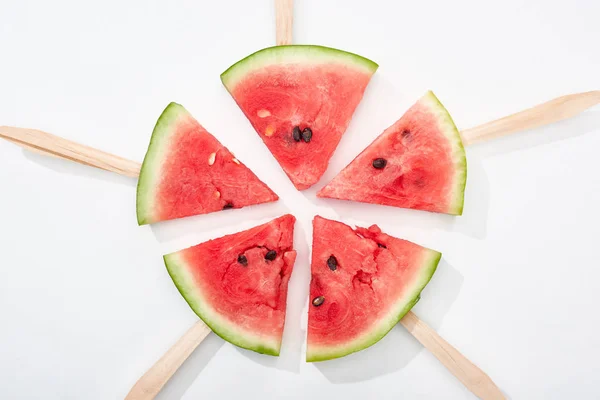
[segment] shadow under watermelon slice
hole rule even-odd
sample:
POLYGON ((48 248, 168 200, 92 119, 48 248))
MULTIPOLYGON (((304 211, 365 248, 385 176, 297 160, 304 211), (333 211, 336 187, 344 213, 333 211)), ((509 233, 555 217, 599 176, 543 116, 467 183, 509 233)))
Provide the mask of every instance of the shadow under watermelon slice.
POLYGON ((370 60, 355 54, 327 47, 311 45, 286 45, 267 48, 254 53, 234 64, 221 75, 222 82, 294 185, 299 190, 307 189, 318 181, 327 168, 330 159, 347 128, 368 84, 378 65, 370 60))
POLYGON ((317 197, 348 200, 458 215, 462 215, 467 172, 466 157, 460 134, 448 112, 430 90, 395 123, 387 129, 366 148, 329 183, 317 193, 317 197))

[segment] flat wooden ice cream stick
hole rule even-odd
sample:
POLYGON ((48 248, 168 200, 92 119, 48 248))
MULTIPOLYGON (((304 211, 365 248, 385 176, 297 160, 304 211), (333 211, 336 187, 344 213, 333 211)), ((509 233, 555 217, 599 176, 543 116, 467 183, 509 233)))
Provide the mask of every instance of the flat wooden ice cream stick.
POLYGON ((133 385, 125 400, 150 400, 154 398, 179 368, 211 331, 209 327, 200 320, 195 324, 133 385))
POLYGON ((130 177, 138 177, 140 172, 141 165, 135 161, 131 161, 109 153, 87 146, 38 130, 4 126, 0 126, 0 137, 10 141, 27 149, 77 162, 86 165, 95 167, 130 177))
POLYGON ((488 400, 505 399, 505 397, 489 376, 466 358, 440 336, 435 331, 422 321, 413 313, 410 311, 401 319, 400 323, 452 373, 457 378, 474 394, 481 399, 488 400))
MULTIPOLYGON (((486 400, 505 399, 504 395, 487 375, 442 338, 432 329, 418 318, 415 314, 409 311, 403 318, 400 323, 454 375, 473 393, 480 398, 486 400)), ((125 400, 151 400, 158 394, 160 390, 195 349, 207 336, 210 330, 202 321, 198 321, 193 327, 188 330, 180 340, 158 361, 154 365, 148 372, 141 377, 131 390, 125 400)))
POLYGON ((482 125, 461 132, 462 140, 464 145, 468 145, 508 135, 515 132, 531 129, 563 120, 572 117, 593 106, 600 103, 600 91, 592 91, 588 92, 566 95, 528 109, 482 125))
MULTIPOLYGON (((516 132, 534 128, 572 117, 595 105, 600 103, 600 90, 563 96, 523 111, 461 132, 463 144, 467 145, 508 135, 516 132)), ((0 126, 0 137, 10 141, 26 149, 53 156, 63 158, 83 164, 114 172, 125 176, 138 177, 141 166, 138 162, 132 161, 38 130, 5 126, 0 126)), ((278 2, 286 2, 291 0, 278 0, 278 2)))
POLYGON ((293 0, 275 0, 276 26, 276 43, 278 46, 283 45, 288 45, 292 44, 293 22, 293 0))

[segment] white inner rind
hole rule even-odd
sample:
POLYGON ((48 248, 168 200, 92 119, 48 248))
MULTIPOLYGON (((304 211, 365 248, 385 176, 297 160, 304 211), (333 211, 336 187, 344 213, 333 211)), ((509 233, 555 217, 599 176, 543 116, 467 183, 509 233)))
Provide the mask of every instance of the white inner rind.
POLYGON ((221 75, 222 82, 230 92, 234 90, 237 84, 247 75, 253 71, 263 68, 269 65, 302 64, 308 65, 313 64, 336 63, 346 66, 350 66, 367 74, 372 75, 379 66, 372 61, 356 54, 328 47, 312 45, 289 45, 287 46, 278 46, 262 49, 252 54, 233 65, 221 75))
POLYGON ((464 193, 466 184, 467 172, 467 168, 465 152, 460 134, 449 113, 432 91, 428 91, 419 101, 430 110, 431 113, 436 116, 440 130, 448 140, 451 146, 451 158, 455 167, 455 175, 453 181, 453 187, 451 193, 452 198, 448 212, 453 214, 462 215, 464 200, 464 193))
POLYGON ((192 270, 182 258, 179 253, 173 253, 164 256, 165 264, 170 275, 181 294, 196 314, 218 335, 224 339, 240 347, 254 350, 263 353, 275 355, 279 355, 281 343, 281 337, 270 337, 262 335, 258 335, 242 328, 238 325, 233 323, 215 310, 206 299, 203 294, 202 289, 195 283, 196 279, 191 272, 192 270))
POLYGON ((139 224, 146 224, 156 222, 154 206, 162 166, 169 152, 170 144, 170 138, 179 120, 191 116, 184 107, 176 103, 170 103, 159 117, 152 134, 147 152, 142 165, 138 182, 136 204, 137 202, 137 215, 139 224))

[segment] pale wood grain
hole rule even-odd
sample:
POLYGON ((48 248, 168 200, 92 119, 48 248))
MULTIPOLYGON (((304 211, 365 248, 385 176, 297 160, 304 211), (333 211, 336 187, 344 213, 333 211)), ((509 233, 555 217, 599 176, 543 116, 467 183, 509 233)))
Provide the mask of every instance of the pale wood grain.
POLYGON ((292 44, 293 22, 293 0, 275 0, 276 24, 276 45, 288 45, 292 44))
MULTIPOLYGON (((0 135, 0 137, 20 147, 33 153, 34 153, 50 157, 53 157, 61 159, 66 160, 65 158, 48 152, 35 147, 30 146, 26 144, 16 141, 5 136, 0 135)), ((2 128, 1 126, 0 129, 2 128)))
POLYGON ((178 369, 197 347, 207 336, 211 332, 210 328, 201 321, 198 321, 195 325, 190 328, 134 385, 124 400, 150 400, 154 398, 178 369))
POLYGON ((481 399, 487 400, 506 399, 500 390, 489 377, 489 376, 467 359, 426 324, 422 321, 413 313, 410 311, 401 319, 400 323, 422 344, 455 376, 474 394, 481 399))
MULTIPOLYGON (((475 395, 484 400, 500 400, 505 398, 501 391, 485 373, 461 354, 414 314, 410 310, 403 318, 400 323, 454 375, 475 395)), ((182 336, 177 343, 140 378, 124 400, 151 400, 157 395, 165 384, 210 332, 210 328, 200 320, 182 336)))
POLYGON ((38 130, 4 126, 0 126, 0 137, 22 146, 28 149, 34 149, 39 153, 48 154, 120 174, 132 177, 138 177, 140 172, 141 167, 140 163, 122 158, 60 137, 38 130))
POLYGON ((461 134, 464 146, 508 135, 515 132, 531 129, 552 123, 572 117, 595 105, 600 103, 600 91, 592 91, 588 92, 566 95, 528 109, 476 127, 462 131, 461 134))

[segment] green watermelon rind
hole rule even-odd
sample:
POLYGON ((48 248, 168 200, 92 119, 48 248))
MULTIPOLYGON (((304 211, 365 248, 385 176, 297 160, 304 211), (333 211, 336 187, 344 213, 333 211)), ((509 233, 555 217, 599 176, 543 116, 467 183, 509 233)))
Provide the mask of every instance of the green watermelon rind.
POLYGON ((175 132, 171 129, 175 121, 176 121, 183 115, 190 115, 184 107, 177 103, 171 102, 165 109, 159 117, 153 130, 148 149, 141 168, 137 186, 136 209, 138 225, 143 225, 157 222, 153 214, 153 204, 151 200, 155 198, 156 178, 160 176, 159 171, 168 148, 170 135, 175 132))
POLYGON ((368 333, 350 343, 343 343, 334 348, 330 347, 313 350, 310 354, 307 351, 306 362, 320 362, 342 357, 360 351, 373 345, 382 339, 412 308, 419 301, 421 292, 429 282, 436 270, 441 257, 441 253, 430 249, 425 249, 424 261, 419 274, 415 279, 413 283, 413 287, 408 291, 408 295, 398 300, 396 304, 388 314, 390 317, 379 319, 379 326, 368 333))
POLYGON ((452 196, 447 213, 455 215, 462 215, 464 203, 464 195, 467 177, 467 164, 465 150, 460 133, 448 111, 432 91, 428 91, 421 100, 425 102, 431 112, 436 114, 440 130, 446 137, 452 148, 452 159, 455 169, 455 173, 452 196))
POLYGON ((264 338, 259 337, 251 332, 239 330, 235 327, 215 311, 202 296, 201 292, 197 286, 193 284, 194 280, 193 276, 190 274, 185 262, 181 260, 178 253, 173 253, 163 256, 164 261, 168 272, 179 292, 197 316, 216 334, 223 339, 239 347, 260 353, 275 356, 279 356, 280 352, 281 342, 268 343, 264 338))
POLYGON ((221 79, 225 87, 231 92, 240 81, 251 72, 269 65, 279 65, 292 63, 297 64, 334 63, 339 63, 346 66, 351 66, 362 70, 371 75, 377 70, 378 64, 369 59, 353 53, 333 48, 316 45, 285 45, 265 48, 249 55, 231 66, 221 74, 221 79))

